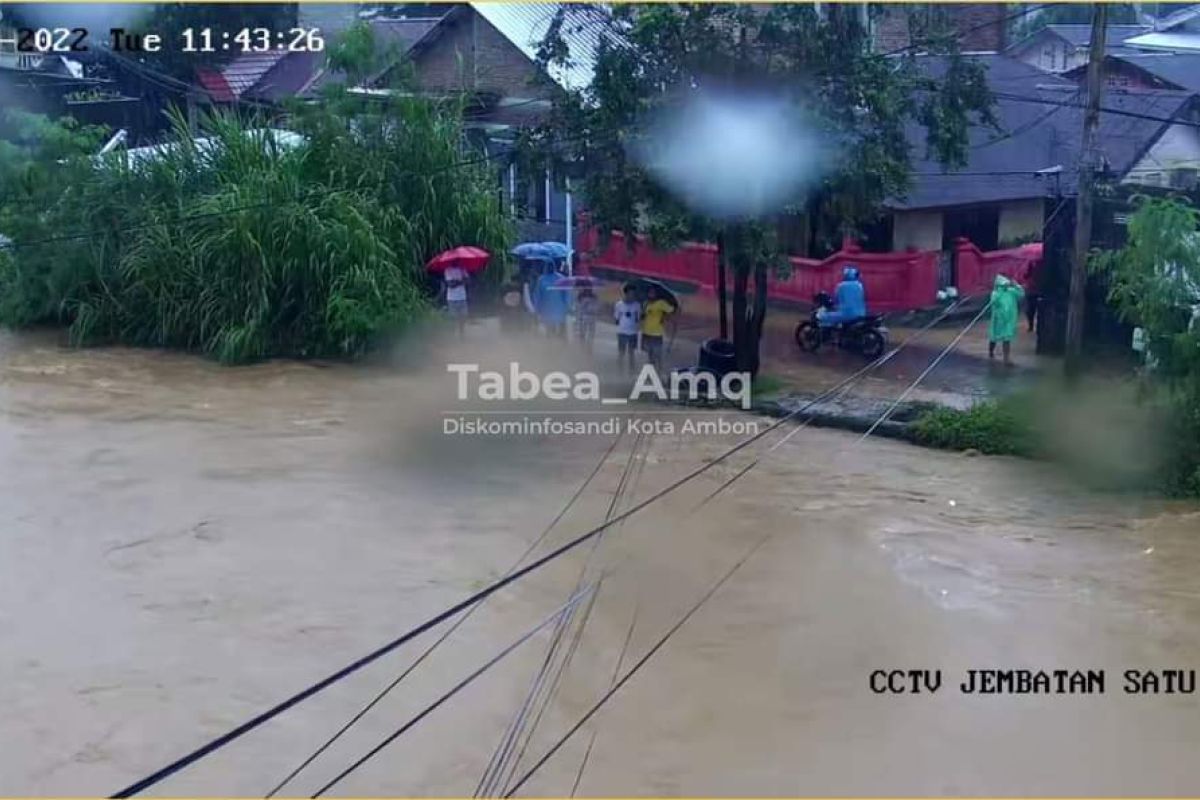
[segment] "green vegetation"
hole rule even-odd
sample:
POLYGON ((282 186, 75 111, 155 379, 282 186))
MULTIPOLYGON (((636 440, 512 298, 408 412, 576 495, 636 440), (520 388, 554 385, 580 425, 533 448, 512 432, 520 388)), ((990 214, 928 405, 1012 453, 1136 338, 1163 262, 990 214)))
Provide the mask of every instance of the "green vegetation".
MULTIPOLYGON (((690 207, 629 154, 650 141, 657 112, 679 107, 679 101, 703 89, 738 93, 751 86, 775 86, 772 99, 804 118, 822 142, 840 142, 842 148, 828 158, 820 184, 784 200, 788 210, 800 215, 816 240, 830 245, 878 220, 884 199, 904 195, 910 186, 913 156, 906 128, 922 130, 929 155, 951 170, 967 163, 968 129, 972 123, 995 124, 982 66, 960 56, 954 36, 934 36, 922 42, 923 49, 944 57, 934 75, 913 57, 887 58, 872 50, 870 31, 855 6, 831 4, 821 10, 806 4, 665 4, 613 6, 610 30, 601 39, 593 82, 579 90, 556 94, 551 122, 527 138, 528 157, 540 164, 557 160, 556 174, 571 174, 587 202, 591 223, 603 232, 643 233, 662 246, 686 239, 717 242, 732 275, 732 334, 739 370, 758 371, 758 348, 767 312, 767 276, 781 263, 773 224, 765 218, 722 218, 690 207)), ((576 24, 574 6, 557 12, 539 49, 539 59, 547 69, 568 67, 578 55, 571 52, 568 33, 576 24)))
POLYGON ((782 377, 761 372, 754 376, 752 383, 752 396, 756 399, 778 394, 789 387, 787 383, 782 377))
POLYGON ((411 98, 379 101, 331 95, 321 105, 298 109, 289 126, 304 138, 279 136, 229 115, 203 119, 198 140, 188 135, 183 120, 176 120, 177 143, 150 157, 132 158, 118 152, 97 160, 94 132, 73 131, 32 118, 17 120, 29 134, 0 154, 0 192, 0 230, 18 244, 0 264, 0 323, 14 327, 49 322, 67 325, 73 344, 118 343, 179 348, 206 353, 230 364, 277 356, 322 357, 359 355, 382 335, 419 318, 428 307, 424 262, 437 251, 467 243, 503 254, 511 242, 510 224, 502 214, 486 164, 464 165, 459 111, 411 98))
POLYGON ((965 411, 944 407, 932 408, 921 414, 912 425, 913 440, 925 446, 954 450, 974 450, 983 454, 1032 456, 1034 452, 1034 436, 1023 410, 1012 400, 982 402, 965 411))
POLYGON ((1137 198, 1137 209, 1128 221, 1129 242, 1119 251, 1094 253, 1090 267, 1107 275, 1110 283, 1109 298, 1125 320, 1144 329, 1149 348, 1148 373, 1144 402, 1166 420, 1165 455, 1161 478, 1164 488, 1172 494, 1200 496, 1200 233, 1200 210, 1176 198, 1137 198))

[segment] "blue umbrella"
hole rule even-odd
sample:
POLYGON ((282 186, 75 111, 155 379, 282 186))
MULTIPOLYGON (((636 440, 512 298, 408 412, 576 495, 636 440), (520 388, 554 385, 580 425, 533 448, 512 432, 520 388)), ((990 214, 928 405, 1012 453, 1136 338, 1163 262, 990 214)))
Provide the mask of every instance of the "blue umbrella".
POLYGON ((546 247, 542 244, 529 242, 520 244, 513 248, 511 253, 521 259, 534 260, 553 260, 556 256, 546 247))
POLYGON ((540 244, 555 260, 565 260, 570 256, 572 251, 565 244, 558 242, 544 242, 540 244))

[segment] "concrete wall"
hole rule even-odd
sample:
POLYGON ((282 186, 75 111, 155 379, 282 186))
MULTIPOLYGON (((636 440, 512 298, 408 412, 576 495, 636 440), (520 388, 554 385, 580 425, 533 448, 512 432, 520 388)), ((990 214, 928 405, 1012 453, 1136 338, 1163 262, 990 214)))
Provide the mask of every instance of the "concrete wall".
POLYGON ((1033 235, 1040 241, 1045 211, 1043 198, 1004 203, 1000 209, 998 238, 1001 248, 1018 239, 1024 240, 1033 235))
POLYGON ((1170 127, 1130 172, 1122 183, 1166 187, 1179 186, 1171 180, 1179 181, 1190 171, 1200 170, 1200 130, 1190 126, 1177 125, 1170 127))
MULTIPOLYGON (((919 210, 915 211, 896 211, 893 216, 893 250, 902 251, 910 247, 923 251, 930 250, 941 251, 943 243, 944 210, 919 210)), ((999 204, 998 227, 998 241, 1002 244, 1018 239, 1025 239, 1031 236, 1040 236, 1044 222, 1044 200, 1038 198, 999 204)))
POLYGON ((932 250, 941 250, 943 231, 943 212, 938 211, 897 211, 893 217, 893 250, 903 251, 911 247, 921 251, 932 250))

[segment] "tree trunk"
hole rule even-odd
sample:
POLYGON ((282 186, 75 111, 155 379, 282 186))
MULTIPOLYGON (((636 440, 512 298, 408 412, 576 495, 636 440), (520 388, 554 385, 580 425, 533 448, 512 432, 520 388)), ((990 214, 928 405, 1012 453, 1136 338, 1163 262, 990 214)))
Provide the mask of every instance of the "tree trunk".
POLYGON ((765 281, 756 281, 754 307, 750 307, 748 300, 749 280, 755 265, 751 262, 747 244, 747 232, 741 224, 734 224, 726 232, 724 239, 728 254, 728 262, 732 269, 734 277, 732 312, 733 340, 738 370, 753 375, 757 373, 759 361, 759 340, 761 332, 760 320, 763 315, 758 312, 761 292, 761 304, 765 314, 765 281))
POLYGON ((752 365, 750 369, 751 374, 757 375, 760 365, 760 352, 761 342, 767 311, 767 264, 761 261, 754 264, 754 297, 749 334, 752 338, 752 365))
POLYGON ((751 351, 753 341, 750 332, 749 317, 747 303, 747 294, 749 270, 735 260, 734 267, 734 289, 732 306, 733 320, 733 339, 738 371, 750 371, 756 358, 751 351))
POLYGON ((1084 119, 1079 169, 1074 248, 1071 271, 1066 329, 1066 354, 1065 367, 1068 374, 1077 373, 1082 350, 1087 276, 1087 258, 1091 243, 1093 186, 1097 164, 1096 151, 1096 132, 1103 89, 1103 66, 1107 17, 1108 10, 1106 5, 1099 3, 1094 6, 1087 77, 1088 99, 1084 119))

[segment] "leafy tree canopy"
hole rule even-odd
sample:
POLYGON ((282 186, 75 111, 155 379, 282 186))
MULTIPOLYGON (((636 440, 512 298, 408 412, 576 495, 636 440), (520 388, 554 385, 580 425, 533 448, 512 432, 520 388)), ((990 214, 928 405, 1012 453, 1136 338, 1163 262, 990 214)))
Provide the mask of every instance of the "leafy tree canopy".
MULTIPOLYGON (((647 234, 664 244, 684 238, 714 238, 723 225, 735 279, 734 336, 743 364, 756 369, 757 340, 765 310, 765 270, 774 246, 767 221, 744 219, 731 226, 687 207, 630 157, 630 150, 644 140, 653 112, 684 103, 701 90, 768 93, 803 111, 823 142, 836 143, 838 152, 819 186, 790 202, 832 238, 857 231, 878 217, 884 199, 905 194, 913 165, 908 129, 919 126, 929 155, 950 168, 967 163, 967 128, 972 124, 995 124, 982 66, 959 56, 955 38, 942 35, 921 43, 924 52, 941 56, 934 71, 910 52, 890 58, 876 53, 857 9, 830 3, 821 15, 809 4, 778 4, 768 8, 732 4, 616 6, 597 56, 593 82, 582 90, 559 92, 551 122, 528 137, 526 152, 558 160, 559 170, 579 177, 592 222, 602 230, 647 234), (742 309, 749 272, 755 271, 755 300, 744 329, 742 309)), ((546 69, 570 65, 572 15, 560 11, 540 47, 540 60, 546 69)))

